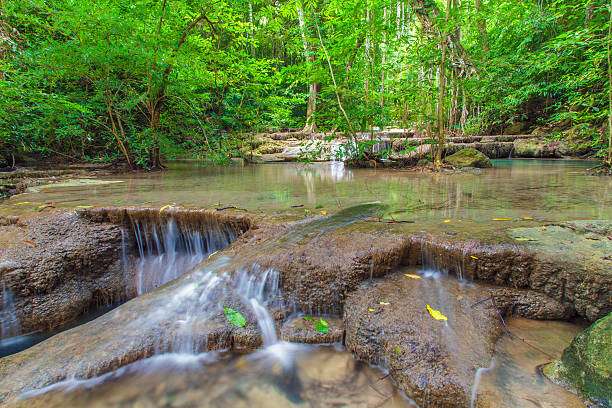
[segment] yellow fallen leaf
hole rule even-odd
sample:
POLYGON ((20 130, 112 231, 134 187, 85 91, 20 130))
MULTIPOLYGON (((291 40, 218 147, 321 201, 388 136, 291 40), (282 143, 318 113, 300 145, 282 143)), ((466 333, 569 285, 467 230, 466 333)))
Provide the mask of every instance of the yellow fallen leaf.
POLYGON ((421 279, 421 276, 413 274, 404 274, 404 275, 413 279, 421 279))
POLYGON ((523 217, 524 220, 533 220, 533 218, 531 217, 523 217))
POLYGON ((458 295, 456 299, 458 300, 462 300, 463 298, 462 294, 461 296, 460 294, 459 297, 458 295))
POLYGON ((162 207, 161 207, 159 211, 160 214, 164 209, 168 208, 172 208, 175 206, 173 205, 166 205, 162 207))
POLYGON ((495 218, 491 220, 495 221, 512 221, 512 219, 497 218, 495 218))
POLYGON ((544 225, 542 228, 542 231, 546 231, 547 229, 544 225))
POLYGON ((473 259, 477 260, 480 258, 473 256, 469 256, 473 259))
POLYGON ((15 203, 14 205, 18 205, 29 204, 33 202, 26 201, 24 202, 15 203))
POLYGON ((327 211, 321 211, 322 216, 323 215, 326 215, 327 213, 327 211))
POLYGON ((449 219, 446 220, 444 220, 444 223, 448 223, 452 221, 449 219))
POLYGON ((388 302, 379 302, 380 305, 390 305, 390 303, 388 302))
POLYGON ((370 308, 369 311, 375 311, 375 309, 370 308))
POLYGON ((426 305, 428 311, 433 318, 437 320, 447 321, 448 320, 446 316, 445 316, 439 311, 431 308, 429 304, 426 305))

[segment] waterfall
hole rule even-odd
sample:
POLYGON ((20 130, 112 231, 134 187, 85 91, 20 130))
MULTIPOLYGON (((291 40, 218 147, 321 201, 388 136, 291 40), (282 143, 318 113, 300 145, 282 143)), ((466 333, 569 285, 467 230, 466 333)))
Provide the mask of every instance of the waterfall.
POLYGON ((271 306, 280 296, 278 285, 279 275, 277 271, 270 270, 260 271, 259 266, 254 266, 255 272, 250 274, 243 271, 237 285, 237 291, 243 298, 247 300, 256 318, 259 329, 262 335, 264 348, 265 347, 278 343, 278 338, 275 323, 266 306, 271 306))
POLYGON ((229 246, 236 237, 236 233, 228 227, 218 226, 212 226, 204 231, 179 228, 174 220, 170 220, 164 225, 149 224, 137 221, 133 222, 132 226, 139 255, 135 268, 137 291, 138 295, 148 292, 182 275, 206 259, 210 254, 229 246))
POLYGON ((20 334, 20 326, 11 290, 7 287, 6 282, 3 281, 2 286, 2 307, 0 310, 0 339, 4 339, 16 336, 20 334))

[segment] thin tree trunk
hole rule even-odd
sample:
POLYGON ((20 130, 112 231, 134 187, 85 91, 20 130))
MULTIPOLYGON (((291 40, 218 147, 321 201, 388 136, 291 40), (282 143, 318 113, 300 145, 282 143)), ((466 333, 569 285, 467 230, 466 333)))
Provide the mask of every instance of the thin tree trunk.
MULTIPOLYGON (((315 117, 317 104, 317 95, 319 84, 314 82, 309 84, 308 89, 309 93, 307 105, 306 120, 305 125, 302 131, 309 134, 314 132, 317 130, 315 117)), ((302 39, 302 43, 306 61, 307 71, 307 75, 310 77, 315 59, 315 53, 311 46, 309 46, 306 35, 306 26, 304 13, 301 5, 296 5, 297 9, 299 26, 302 39)))
MULTIPOLYGON (((129 168, 134 168, 126 148, 118 132, 115 124, 115 120, 113 114, 112 102, 109 95, 103 95, 103 96, 111 124, 112 133, 117 141, 118 145, 128 164, 129 168)), ((121 123, 119 123, 122 132, 123 134, 123 129, 121 123)), ((116 118, 119 118, 118 113, 116 118)))
MULTIPOLYGON (((318 22, 315 14, 314 16, 314 20, 317 33, 320 43, 326 57, 329 66, 330 74, 334 87, 334 89, 338 105, 347 123, 355 147, 357 142, 355 132, 348 116, 342 105, 340 95, 339 97, 338 87, 336 82, 334 73, 330 58, 326 48, 323 42, 318 22)), ((314 15, 314 9, 313 12, 314 15)))
POLYGON ((250 44, 251 57, 255 57, 254 37, 254 33, 253 26, 254 28, 253 10, 253 6, 252 1, 249 1, 248 5, 249 9, 249 31, 251 43, 250 44))
POLYGON ((448 25, 450 20, 451 0, 447 0, 447 6, 444 31, 441 39, 442 45, 442 53, 440 65, 439 86, 438 113, 438 144, 434 163, 437 168, 442 167, 442 151, 444 144, 444 103, 445 81, 445 69, 447 46, 448 25))
POLYGON ((608 31, 607 51, 608 73, 608 78, 609 82, 608 87, 609 108, 608 121, 608 135, 609 133, 608 148, 606 160, 608 165, 612 165, 612 67, 611 60, 610 43, 612 35, 612 0, 610 2, 610 15, 608 31))
POLYGON ((480 14, 482 10, 482 0, 475 0, 475 4, 476 12, 478 16, 477 24, 480 32, 480 39, 482 43, 482 48, 485 53, 488 53, 490 49, 486 24, 486 20, 480 14))

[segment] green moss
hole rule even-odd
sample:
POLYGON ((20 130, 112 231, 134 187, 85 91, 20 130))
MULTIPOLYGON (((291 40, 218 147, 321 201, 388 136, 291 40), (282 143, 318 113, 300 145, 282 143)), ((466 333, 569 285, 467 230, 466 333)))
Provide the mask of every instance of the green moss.
POLYGON ((604 407, 609 407, 612 401, 612 312, 592 325, 583 332, 576 336, 568 348, 564 352, 561 358, 545 368, 544 372, 551 380, 573 388, 591 401, 604 407))
POLYGON ((457 152, 450 156, 446 157, 444 161, 456 167, 462 168, 463 167, 468 167, 487 168, 492 167, 491 160, 485 155, 477 150, 470 148, 466 149, 463 149, 457 152))

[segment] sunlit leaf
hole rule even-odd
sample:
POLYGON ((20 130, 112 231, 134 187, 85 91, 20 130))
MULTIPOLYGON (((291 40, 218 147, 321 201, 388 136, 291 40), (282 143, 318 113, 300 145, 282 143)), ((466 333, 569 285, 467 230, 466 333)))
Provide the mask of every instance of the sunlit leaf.
POLYGON ((372 308, 369 308, 371 309, 367 309, 372 312, 376 310, 372 308))
POLYGON ((427 309, 427 310, 432 317, 437 320, 447 321, 448 320, 446 316, 445 316, 439 311, 432 308, 431 308, 429 304, 426 305, 427 309))
POLYGON ((243 315, 239 312, 233 309, 228 307, 223 307, 225 315, 229 322, 233 324, 238 327, 244 327, 246 324, 246 320, 243 315))
POLYGON ((445 220, 444 219, 444 223, 449 223, 452 221, 449 219, 445 220))
POLYGON ((474 256, 470 256, 470 258, 477 260, 480 259, 478 257, 474 256))
POLYGON ((512 221, 512 219, 497 218, 493 218, 495 219, 492 219, 492 221, 512 221))
POLYGON ((413 279, 421 279, 421 276, 413 274, 403 274, 406 276, 413 279))
POLYGON ((77 206, 76 207, 76 208, 81 209, 89 209, 94 207, 90 205, 79 205, 77 206))
POLYGON ((390 305, 390 303, 388 302, 382 302, 382 301, 378 303, 381 305, 390 305))

